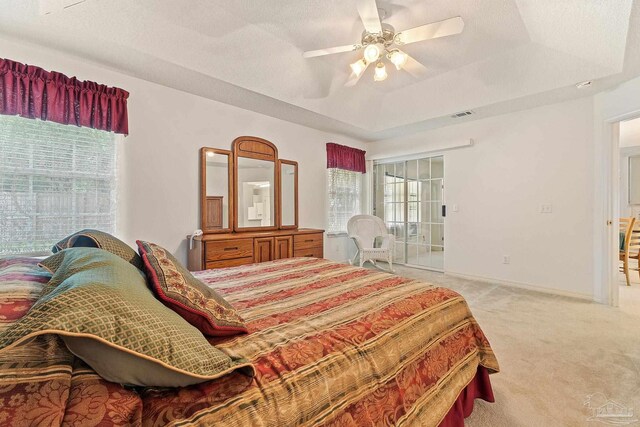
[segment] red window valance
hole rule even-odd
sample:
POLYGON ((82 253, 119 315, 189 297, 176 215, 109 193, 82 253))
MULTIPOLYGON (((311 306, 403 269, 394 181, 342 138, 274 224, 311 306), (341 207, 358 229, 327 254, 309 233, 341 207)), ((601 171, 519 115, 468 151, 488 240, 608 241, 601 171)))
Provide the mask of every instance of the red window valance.
POLYGON ((114 132, 128 135, 127 91, 89 81, 81 81, 54 71, 50 72, 38 67, 23 64, 7 59, 0 59, 0 114, 13 115, 34 119, 38 119, 114 132))
POLYGON ((327 155, 327 168, 338 168, 357 172, 366 173, 366 162, 365 157, 366 151, 361 150, 354 148, 333 143, 326 143, 327 155))

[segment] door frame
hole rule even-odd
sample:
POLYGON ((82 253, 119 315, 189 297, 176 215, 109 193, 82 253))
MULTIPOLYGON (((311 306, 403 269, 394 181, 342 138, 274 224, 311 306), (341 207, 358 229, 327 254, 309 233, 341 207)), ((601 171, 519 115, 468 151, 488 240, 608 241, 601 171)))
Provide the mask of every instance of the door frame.
POLYGON ((618 285, 619 263, 619 226, 620 204, 620 147, 619 143, 620 129, 620 122, 633 119, 640 118, 640 110, 635 110, 613 117, 605 118, 601 124, 601 135, 596 135, 596 145, 599 138, 602 137, 602 156, 598 164, 601 172, 595 174, 597 187, 598 180, 603 183, 601 203, 601 215, 596 214, 595 223, 595 265, 602 265, 601 271, 595 274, 594 294, 596 301, 615 307, 619 307, 619 289, 618 285))

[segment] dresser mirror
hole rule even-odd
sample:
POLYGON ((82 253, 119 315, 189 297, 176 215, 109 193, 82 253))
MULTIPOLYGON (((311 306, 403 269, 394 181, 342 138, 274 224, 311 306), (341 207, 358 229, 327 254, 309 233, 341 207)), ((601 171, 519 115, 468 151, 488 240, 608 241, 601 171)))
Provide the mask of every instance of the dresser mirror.
POLYGON ((237 167, 237 218, 238 228, 251 228, 272 227, 276 225, 275 202, 275 163, 271 161, 267 161, 258 159, 239 157, 237 167))
POLYGON ((298 164, 294 161, 279 159, 276 146, 269 141, 256 137, 244 136, 235 139, 232 144, 232 150, 227 150, 205 147, 200 149, 201 177, 201 228, 204 233, 249 232, 298 229, 298 164))
POLYGON ((286 229, 290 228, 294 229, 298 227, 298 178, 297 174, 298 168, 297 162, 285 160, 279 160, 280 180, 280 199, 281 205, 279 229, 286 229))
POLYGON ((231 231, 231 224, 233 213, 233 157, 231 151, 205 147, 200 150, 201 176, 201 229, 206 233, 227 232, 231 231))
POLYGON ((235 203, 234 208, 234 231, 243 231, 273 230, 278 228, 279 204, 279 176, 277 172, 278 157, 275 145, 268 141, 260 138, 247 136, 234 139, 232 148, 234 160, 235 203))

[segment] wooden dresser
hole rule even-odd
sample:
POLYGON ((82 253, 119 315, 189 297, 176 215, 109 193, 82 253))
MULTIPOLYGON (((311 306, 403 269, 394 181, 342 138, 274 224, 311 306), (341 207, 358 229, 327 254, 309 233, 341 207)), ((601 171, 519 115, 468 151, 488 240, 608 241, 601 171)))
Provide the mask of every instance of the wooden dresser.
POLYGON ((271 142, 255 136, 240 136, 232 142, 232 151, 217 148, 205 147, 200 148, 200 190, 201 236, 194 238, 193 245, 188 254, 188 267, 190 271, 230 267, 294 257, 323 257, 323 230, 317 229, 299 228, 298 217, 298 162, 279 158, 277 147, 271 142))
POLYGON ((295 257, 323 257, 323 238, 324 230, 299 228, 299 229, 233 233, 207 234, 194 238, 193 249, 189 250, 188 267, 191 271, 237 266, 246 264, 264 262, 279 259, 295 257))

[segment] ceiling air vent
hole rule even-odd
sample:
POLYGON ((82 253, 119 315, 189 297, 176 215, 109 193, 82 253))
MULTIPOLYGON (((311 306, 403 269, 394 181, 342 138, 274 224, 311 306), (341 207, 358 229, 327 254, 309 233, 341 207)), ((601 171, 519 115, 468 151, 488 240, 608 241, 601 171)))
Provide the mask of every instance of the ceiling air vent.
POLYGON ((460 118, 468 116, 474 114, 474 112, 470 110, 466 111, 464 111, 456 113, 451 116, 453 118, 460 118))

